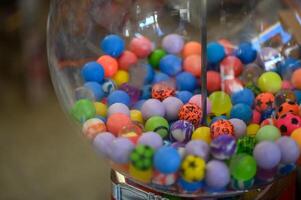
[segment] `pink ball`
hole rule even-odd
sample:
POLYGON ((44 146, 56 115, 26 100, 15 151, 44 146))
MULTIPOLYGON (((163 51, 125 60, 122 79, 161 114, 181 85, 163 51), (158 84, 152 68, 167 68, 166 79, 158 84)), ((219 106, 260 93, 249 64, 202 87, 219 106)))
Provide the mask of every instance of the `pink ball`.
MULTIPOLYGON (((189 103, 193 103, 197 105, 201 108, 202 108, 202 95, 198 94, 200 95, 194 95, 194 96, 190 98, 189 103)), ((208 97, 207 100, 207 113, 211 113, 211 106, 212 106, 210 101, 208 97)))
POLYGON ((141 36, 136 37, 132 39, 129 45, 129 49, 135 54, 136 54, 137 57, 141 58, 145 58, 152 52, 153 48, 153 46, 151 42, 148 38, 141 35, 141 36))
POLYGON ((293 131, 298 128, 301 127, 301 118, 298 116, 292 113, 288 112, 289 113, 281 114, 276 123, 276 125, 279 129, 281 131, 282 135, 290 136, 293 131))
POLYGON ((255 109, 254 108, 252 118, 252 122, 250 123, 259 124, 260 123, 261 117, 261 113, 259 112, 255 109))

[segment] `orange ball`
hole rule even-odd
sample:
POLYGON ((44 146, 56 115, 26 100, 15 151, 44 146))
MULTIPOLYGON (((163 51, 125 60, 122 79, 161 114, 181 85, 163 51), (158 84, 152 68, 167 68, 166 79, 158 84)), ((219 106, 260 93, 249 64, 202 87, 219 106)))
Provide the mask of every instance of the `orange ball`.
POLYGON ((100 57, 97 61, 97 62, 103 66, 105 74, 105 77, 110 77, 114 76, 118 69, 118 63, 116 59, 112 57, 107 55, 104 55, 100 57))
POLYGON ((191 55, 201 55, 202 49, 202 47, 200 43, 195 41, 189 41, 191 42, 187 42, 184 46, 183 50, 182 51, 182 56, 185 58, 191 55))
POLYGON ((125 70, 129 70, 131 66, 136 64, 137 62, 137 57, 133 52, 129 51, 127 51, 127 50, 123 52, 121 56, 120 56, 118 60, 119 68, 125 70))
POLYGON ((230 121, 221 119, 222 120, 217 120, 216 122, 212 123, 211 127, 210 125, 211 138, 214 139, 221 135, 227 135, 234 136, 234 127, 232 123, 230 121))
POLYGON ((110 115, 110 116, 107 121, 107 127, 108 131, 115 135, 116 137, 121 132, 123 128, 131 125, 132 124, 131 120, 129 116, 121 113, 117 113, 110 115))
POLYGON ((191 73, 192 74, 197 77, 200 77, 201 75, 201 56, 199 55, 191 55, 187 57, 186 57, 184 61, 183 66, 184 70, 191 73))
POLYGON ((301 75, 301 69, 298 69, 293 72, 291 80, 292 80, 292 85, 297 89, 301 89, 301 77, 300 79, 301 75))

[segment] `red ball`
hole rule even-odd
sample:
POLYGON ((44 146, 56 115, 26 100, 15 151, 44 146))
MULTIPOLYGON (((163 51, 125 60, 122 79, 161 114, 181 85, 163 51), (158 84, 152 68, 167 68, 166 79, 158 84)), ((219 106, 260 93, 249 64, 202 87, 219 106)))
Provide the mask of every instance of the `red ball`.
POLYGON ((257 111, 262 112, 268 109, 272 109, 273 107, 274 102, 275 98, 273 94, 268 92, 266 93, 262 93, 257 96, 255 100, 255 107, 257 111))
POLYGON ((152 86, 152 98, 157 99, 161 101, 162 101, 168 97, 173 96, 174 96, 175 92, 175 89, 172 87, 166 84, 162 83, 158 83, 152 86))
POLYGON ((141 58, 145 58, 152 52, 153 46, 151 41, 146 37, 142 36, 138 36, 138 37, 133 38, 130 43, 129 46, 130 51, 132 51, 137 57, 141 58))
POLYGON ((238 58, 234 56, 228 56, 221 62, 220 67, 221 73, 225 75, 235 75, 233 76, 237 77, 242 73, 243 69, 243 65, 239 58, 238 58))
POLYGON ((217 91, 221 89, 221 78, 219 73, 215 71, 208 71, 207 74, 207 89, 210 93, 211 92, 217 91))
POLYGON ((283 135, 290 136, 292 132, 296 129, 301 127, 301 118, 299 116, 295 115, 292 113, 287 113, 280 116, 276 123, 277 126, 280 130, 283 135))
POLYGON ((214 139, 221 135, 229 135, 234 137, 234 128, 233 124, 230 121, 221 119, 222 120, 217 120, 217 121, 211 124, 210 129, 211 134, 211 138, 214 139))
POLYGON ((255 109, 254 108, 252 118, 252 122, 251 123, 259 124, 261 119, 261 113, 259 112, 255 109))
POLYGON ((201 120, 202 115, 202 111, 200 107, 197 105, 193 103, 187 103, 181 107, 179 111, 178 116, 180 120, 184 120, 188 121, 194 125, 196 127, 198 126, 201 120))
POLYGON ((119 136, 118 135, 123 128, 131 125, 132 123, 130 117, 124 114, 120 113, 115 113, 117 114, 112 114, 108 119, 106 124, 107 126, 108 131, 115 135, 115 136, 119 136))
POLYGON ((289 101, 290 102, 285 102, 282 104, 281 105, 277 111, 277 112, 276 118, 280 118, 278 117, 289 112, 295 114, 295 115, 299 115, 299 107, 297 103, 289 101))
POLYGON ((137 62, 137 57, 133 52, 129 51, 124 51, 121 56, 120 56, 118 60, 119 68, 119 69, 128 70, 129 70, 131 66, 135 65, 137 62))

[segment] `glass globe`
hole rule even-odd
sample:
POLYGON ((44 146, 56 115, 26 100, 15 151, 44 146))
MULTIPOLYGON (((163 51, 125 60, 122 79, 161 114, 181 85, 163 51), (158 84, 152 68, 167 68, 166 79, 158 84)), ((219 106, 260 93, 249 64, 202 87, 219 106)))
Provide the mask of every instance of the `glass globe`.
POLYGON ((96 0, 52 0, 49 15, 47 48, 51 75, 57 95, 66 112, 80 126, 84 136, 90 140, 95 149, 105 157, 114 169, 139 185, 164 193, 190 197, 195 196, 227 196, 263 186, 294 169, 294 165, 299 155, 300 134, 301 120, 298 107, 300 102, 301 86, 300 76, 300 26, 297 21, 301 18, 298 1, 264 0, 258 1, 224 0, 96 0), (262 159, 262 154, 276 150, 281 155, 269 158, 275 163, 265 163, 262 159), (295 144, 293 153, 287 151, 287 144, 295 144), (281 105, 274 106, 275 95, 281 100, 281 105))

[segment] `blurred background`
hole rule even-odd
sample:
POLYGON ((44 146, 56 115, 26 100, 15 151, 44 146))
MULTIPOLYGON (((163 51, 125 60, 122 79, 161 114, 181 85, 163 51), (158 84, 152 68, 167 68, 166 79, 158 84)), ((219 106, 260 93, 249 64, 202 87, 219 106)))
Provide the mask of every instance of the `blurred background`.
POLYGON ((84 200, 109 199, 110 190, 109 177, 109 168, 107 163, 101 161, 92 150, 89 143, 83 139, 79 132, 63 112, 59 105, 51 84, 48 72, 46 49, 46 24, 49 0, 0 0, 0 58, 1 62, 0 73, 0 151, 0 200, 35 200, 39 199, 48 200, 84 200))

